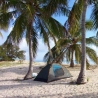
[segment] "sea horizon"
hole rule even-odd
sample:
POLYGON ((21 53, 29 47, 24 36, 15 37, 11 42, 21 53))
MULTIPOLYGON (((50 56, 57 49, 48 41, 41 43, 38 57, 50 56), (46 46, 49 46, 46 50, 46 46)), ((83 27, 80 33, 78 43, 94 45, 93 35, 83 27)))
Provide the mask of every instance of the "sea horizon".
MULTIPOLYGON (((37 62, 40 63, 41 62, 46 63, 46 61, 42 60, 33 60, 33 62, 37 62)), ((70 65, 70 62, 64 61, 63 60, 62 64, 70 65)), ((92 61, 90 59, 89 63, 90 61, 90 65, 97 65, 92 61)), ((81 64, 82 63, 77 63, 74 59, 74 64, 77 65, 81 64)), ((23 60, 28 62, 30 61, 28 60, 23 60)))

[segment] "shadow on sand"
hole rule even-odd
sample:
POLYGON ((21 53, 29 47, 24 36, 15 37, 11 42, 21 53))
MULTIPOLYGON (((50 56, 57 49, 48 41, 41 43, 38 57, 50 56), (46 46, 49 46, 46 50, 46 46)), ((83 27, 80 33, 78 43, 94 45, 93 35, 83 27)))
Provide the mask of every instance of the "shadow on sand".
POLYGON ((10 98, 98 98, 98 93, 91 93, 81 94, 77 95, 73 94, 71 95, 70 93, 71 96, 67 96, 69 95, 69 93, 64 94, 60 93, 56 93, 58 94, 47 94, 49 95, 46 94, 42 95, 38 95, 34 96, 33 94, 28 96, 22 97, 24 96, 17 96, 7 97, 10 98))
MULTIPOLYGON (((28 67, 29 65, 25 67, 23 66, 16 67, 18 66, 15 67, 11 67, 7 68, 5 67, 3 70, 1 67, 0 71, 0 75, 4 74, 5 73, 11 72, 12 74, 15 73, 19 75, 25 75, 28 70, 28 67)), ((41 66, 37 66, 35 67, 34 68, 34 72, 39 72, 40 71, 39 67, 41 66)))
POLYGON ((42 87, 43 85, 47 85, 48 86, 48 85, 52 85, 53 86, 53 85, 70 85, 71 86, 71 85, 78 85, 74 83, 69 82, 72 81, 72 79, 61 79, 61 80, 53 81, 53 82, 45 83, 45 82, 33 81, 34 78, 33 79, 29 79, 29 80, 13 80, 13 79, 9 79, 9 80, 1 80, 5 82, 9 82, 10 81, 10 82, 14 82, 15 83, 15 85, 13 84, 13 85, 0 85, 0 90, 5 90, 5 89, 13 89, 13 88, 34 87, 34 86, 37 86, 37 87, 42 87), (17 83, 17 84, 16 84, 17 83))

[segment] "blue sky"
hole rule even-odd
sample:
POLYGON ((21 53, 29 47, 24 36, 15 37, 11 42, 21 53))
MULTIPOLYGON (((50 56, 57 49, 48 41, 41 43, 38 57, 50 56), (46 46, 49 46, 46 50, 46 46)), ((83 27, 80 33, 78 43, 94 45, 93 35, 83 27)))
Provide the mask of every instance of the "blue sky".
MULTIPOLYGON (((35 61, 42 61, 45 54, 48 50, 46 45, 44 45, 42 39, 39 39, 39 43, 38 48, 37 55, 35 59, 35 61)), ((28 48, 25 38, 23 38, 22 41, 21 41, 19 46, 21 50, 25 50, 26 51, 25 56, 26 54, 26 60, 29 60, 29 55, 28 48)), ((8 35, 12 28, 13 27, 9 27, 8 31, 2 32, 3 36, 3 38, 0 37, 0 45, 2 45, 6 39, 8 35)), ((67 17, 65 16, 61 16, 57 17, 53 16, 54 18, 58 20, 61 24, 64 24, 67 19, 67 17)), ((89 19, 91 14, 92 6, 88 6, 88 7, 87 11, 86 16, 87 21, 89 19)), ((96 31, 87 31, 86 33, 86 37, 88 37, 96 35, 96 31)), ((74 0, 72 0, 69 5, 69 7, 73 7, 72 6, 74 2, 74 0)), ((54 45, 54 42, 52 41, 50 41, 51 47, 55 46, 54 45)), ((94 45, 93 47, 97 52, 97 49, 94 45)))

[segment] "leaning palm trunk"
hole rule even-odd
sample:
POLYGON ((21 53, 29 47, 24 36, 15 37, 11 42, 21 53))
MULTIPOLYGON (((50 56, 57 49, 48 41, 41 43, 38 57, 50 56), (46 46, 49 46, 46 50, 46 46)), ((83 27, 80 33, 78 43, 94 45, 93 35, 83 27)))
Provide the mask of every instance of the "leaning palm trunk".
POLYGON ((64 54, 70 46, 69 43, 66 47, 66 49, 60 53, 60 55, 55 58, 51 63, 55 63, 53 62, 57 63, 61 61, 60 60, 63 56, 64 54))
POLYGON ((30 30, 29 35, 29 68, 27 73, 25 77, 24 76, 24 80, 31 79, 32 78, 33 66, 32 68, 33 57, 32 44, 32 35, 30 30))
POLYGON ((88 3, 88 0, 84 0, 83 10, 82 15, 82 23, 81 27, 82 33, 82 55, 80 56, 82 56, 81 60, 82 58, 81 63, 81 67, 79 75, 76 83, 79 84, 83 84, 87 82, 86 73, 86 45, 85 32, 85 25, 86 11, 88 3))

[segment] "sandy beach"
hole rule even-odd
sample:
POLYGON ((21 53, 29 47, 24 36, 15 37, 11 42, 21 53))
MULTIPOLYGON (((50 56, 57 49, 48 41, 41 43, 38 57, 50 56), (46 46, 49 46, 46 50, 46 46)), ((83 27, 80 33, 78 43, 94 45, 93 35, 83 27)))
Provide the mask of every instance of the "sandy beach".
MULTIPOLYGON (((69 83, 77 79, 79 72, 80 71, 75 69, 75 68, 72 70, 70 70, 70 74, 71 73, 73 77, 72 78, 64 79, 63 79, 56 81, 48 83, 33 81, 33 79, 22 81, 23 78, 27 71, 28 64, 21 64, 17 66, 4 67, 0 67, 0 98, 98 98, 98 68, 92 70, 88 70, 87 73, 87 75, 89 82, 83 85, 77 85, 73 83, 69 83)), ((39 66, 43 66, 45 64, 41 63, 34 63, 34 72, 38 72, 40 71, 39 66)))

